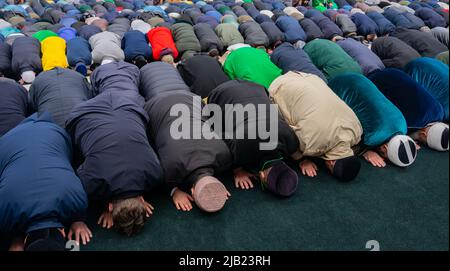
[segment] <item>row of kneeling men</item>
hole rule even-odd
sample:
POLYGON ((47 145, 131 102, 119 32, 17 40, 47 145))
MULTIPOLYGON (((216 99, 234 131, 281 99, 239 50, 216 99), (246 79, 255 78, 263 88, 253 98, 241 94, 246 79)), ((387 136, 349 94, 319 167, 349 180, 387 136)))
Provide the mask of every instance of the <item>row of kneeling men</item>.
MULTIPOLYGON (((439 151, 448 151, 448 87, 444 90, 440 84, 448 84, 448 66, 434 59, 420 58, 407 65, 406 71, 387 68, 365 76, 352 70, 336 74, 326 82, 321 69, 306 73, 302 67, 284 72, 274 64, 263 50, 241 45, 223 58, 223 68, 215 58, 205 55, 196 55, 174 66, 164 62, 152 62, 139 69, 134 65, 121 61, 104 64, 95 69, 89 81, 74 70, 56 68, 39 74, 28 91, 12 79, 0 78, 0 233, 12 249, 45 250, 64 249, 64 237, 73 238, 86 244, 93 236, 84 222, 89 199, 103 202, 105 208, 98 223, 107 228, 115 227, 128 236, 138 232, 155 209, 142 196, 165 182, 177 209, 189 212, 194 204, 206 212, 215 212, 223 208, 230 194, 218 178, 222 172, 233 170, 236 187, 248 189, 257 181, 273 194, 284 197, 294 195, 300 177, 285 162, 290 159, 296 160, 302 174, 313 177, 318 173, 315 161, 322 160, 328 170, 336 179, 347 182, 356 178, 360 170, 359 154, 375 166, 384 167, 387 160, 400 167, 407 167, 415 161, 419 143, 439 151), (216 105, 218 117, 227 120, 230 116, 228 105, 251 106, 264 109, 232 122, 221 129, 211 126, 211 117, 194 113, 207 105, 216 105), (210 138, 176 137, 174 131, 187 125, 190 136, 201 125, 217 132, 210 138), (274 139, 276 143, 267 149, 260 146, 274 139), (279 107, 275 114, 271 114, 273 103, 279 107), (229 136, 242 132, 243 136, 229 136)), ((314 67, 303 61, 310 70, 314 67)))

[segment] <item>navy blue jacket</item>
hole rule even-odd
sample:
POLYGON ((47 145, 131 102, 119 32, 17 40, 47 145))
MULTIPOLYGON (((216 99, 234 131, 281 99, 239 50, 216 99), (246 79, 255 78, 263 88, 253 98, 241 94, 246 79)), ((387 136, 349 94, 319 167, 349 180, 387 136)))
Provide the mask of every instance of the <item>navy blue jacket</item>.
POLYGON ((27 110, 28 104, 27 100, 28 94, 26 90, 20 85, 13 80, 4 78, 0 78, 0 137, 18 125, 22 120, 26 118, 27 114, 27 110))
POLYGON ((307 38, 306 37, 306 42, 308 42, 317 38, 324 38, 324 35, 320 28, 310 19, 308 18, 303 18, 300 22, 301 27, 303 28, 306 34, 307 38))
MULTIPOLYGON (((1 40, 0 41, 0 76, 3 75, 9 78, 12 74, 11 65, 11 49, 10 45, 1 40)), ((0 35, 2 38, 3 36, 0 35)))
POLYGON ((401 70, 389 68, 383 71, 373 73, 368 77, 377 87, 396 107, 400 109, 406 120, 409 128, 422 128, 433 122, 444 120, 444 111, 442 105, 431 95, 429 91, 416 82, 408 74, 401 70))
POLYGON ((438 54, 449 50, 447 47, 436 39, 431 33, 418 30, 415 29, 397 28, 395 32, 392 35, 396 37, 406 43, 417 51, 421 56, 434 58, 438 54))
POLYGON ((277 41, 283 41, 285 40, 285 36, 284 34, 277 26, 274 22, 270 20, 271 21, 266 21, 261 23, 260 25, 264 32, 265 32, 269 39, 269 43, 272 47, 277 41))
POLYGON ((75 174, 71 165, 72 149, 71 139, 64 129, 54 124, 48 114, 39 115, 36 113, 26 119, 19 125, 0 139, 0 231, 13 234, 26 233, 35 230, 47 228, 62 228, 85 218, 88 201, 80 180, 75 174))
POLYGON ((422 19, 426 25, 430 28, 439 27, 445 27, 447 26, 445 21, 444 18, 432 9, 430 8, 420 8, 415 11, 415 16, 416 16, 422 19))
POLYGON ((298 71, 306 73, 314 74, 318 76, 326 82, 328 82, 323 74, 312 62, 307 54, 303 50, 299 48, 295 48, 292 44, 286 42, 276 47, 273 51, 271 55, 271 61, 283 70, 283 74, 292 71, 298 71))
POLYGON ((132 30, 125 33, 121 41, 121 46, 124 52, 125 57, 125 61, 132 62, 134 58, 138 56, 142 56, 148 60, 150 60, 152 55, 152 51, 147 40, 146 35, 139 31, 135 30, 132 30))
POLYGON ((66 42, 67 50, 66 48, 67 53, 67 57, 68 63, 71 67, 76 67, 74 66, 78 63, 82 63, 88 66, 92 63, 91 47, 88 41, 81 37, 76 37, 66 42))
POLYGON ((305 17, 306 17, 312 20, 321 30, 324 35, 325 40, 326 39, 331 39, 336 36, 342 36, 344 35, 341 29, 327 17, 320 12, 320 11, 314 9, 310 9, 305 13, 305 17))
POLYGON ((371 18, 364 14, 357 12, 350 17, 357 27, 357 31, 358 35, 365 36, 372 34, 377 34, 378 32, 378 26, 371 18))
POLYGON ((102 200, 106 201, 139 196, 151 190, 162 182, 162 171, 158 158, 149 143, 146 133, 146 128, 148 120, 148 114, 143 110, 144 100, 139 94, 137 87, 139 80, 139 69, 135 66, 122 61, 99 66, 94 72, 91 79, 94 88, 98 91, 99 95, 75 107, 67 122, 67 129, 74 140, 75 145, 85 160, 78 168, 77 172, 89 197, 95 200, 102 200))
POLYGON ((292 43, 294 43, 300 40, 305 41, 306 41, 306 35, 304 31, 297 20, 290 16, 281 16, 276 20, 276 24, 280 30, 284 33, 285 37, 285 41, 292 43))
POLYGON ((414 28, 418 29, 416 27, 402 12, 395 8, 389 7, 391 8, 387 8, 384 12, 383 15, 397 27, 414 28))
POLYGON ((377 30, 377 35, 379 36, 383 36, 392 33, 395 29, 395 25, 393 24, 381 14, 375 11, 372 11, 365 14, 376 23, 378 27, 377 30))
POLYGON ((13 72, 20 77, 20 74, 26 71, 33 71, 36 73, 42 71, 41 54, 41 48, 39 40, 31 37, 22 37, 15 39, 12 45, 12 64, 11 62, 13 72))

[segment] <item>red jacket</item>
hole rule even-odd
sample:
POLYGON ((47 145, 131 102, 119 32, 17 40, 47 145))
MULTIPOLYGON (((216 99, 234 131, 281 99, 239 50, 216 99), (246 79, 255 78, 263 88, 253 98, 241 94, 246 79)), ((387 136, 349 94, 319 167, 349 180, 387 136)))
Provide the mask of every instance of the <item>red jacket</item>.
POLYGON ((161 60, 161 52, 165 49, 171 49, 174 60, 178 57, 178 51, 175 45, 172 35, 171 30, 165 27, 157 27, 152 29, 147 33, 148 39, 152 47, 153 57, 154 60, 161 60))

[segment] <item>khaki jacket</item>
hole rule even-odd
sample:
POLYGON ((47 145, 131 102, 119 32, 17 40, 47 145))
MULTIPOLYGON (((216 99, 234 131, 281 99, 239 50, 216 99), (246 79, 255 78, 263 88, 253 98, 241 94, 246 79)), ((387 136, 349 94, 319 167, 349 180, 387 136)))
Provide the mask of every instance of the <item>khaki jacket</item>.
POLYGON ((335 160, 345 158, 354 155, 352 147, 360 142, 362 133, 362 127, 355 113, 327 86, 325 82, 316 75, 298 72, 289 72, 274 80, 270 86, 269 91, 272 101, 279 105, 279 110, 286 121, 295 132, 300 142, 298 151, 292 155, 294 159, 299 159, 305 156, 321 158, 325 160, 335 160))

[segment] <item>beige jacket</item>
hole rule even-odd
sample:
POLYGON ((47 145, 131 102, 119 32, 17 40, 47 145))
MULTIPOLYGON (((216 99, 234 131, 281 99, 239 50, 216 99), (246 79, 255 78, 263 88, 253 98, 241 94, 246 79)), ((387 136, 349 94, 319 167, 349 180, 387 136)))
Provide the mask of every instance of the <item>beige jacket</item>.
POLYGON ((325 160, 335 160, 345 158, 354 155, 352 147, 360 142, 362 133, 362 127, 355 113, 327 86, 325 82, 316 75, 298 72, 290 72, 275 79, 270 86, 269 91, 272 101, 279 106, 279 110, 286 121, 295 132, 300 142, 299 149, 293 156, 294 159, 299 159, 305 156, 321 158, 325 160))

